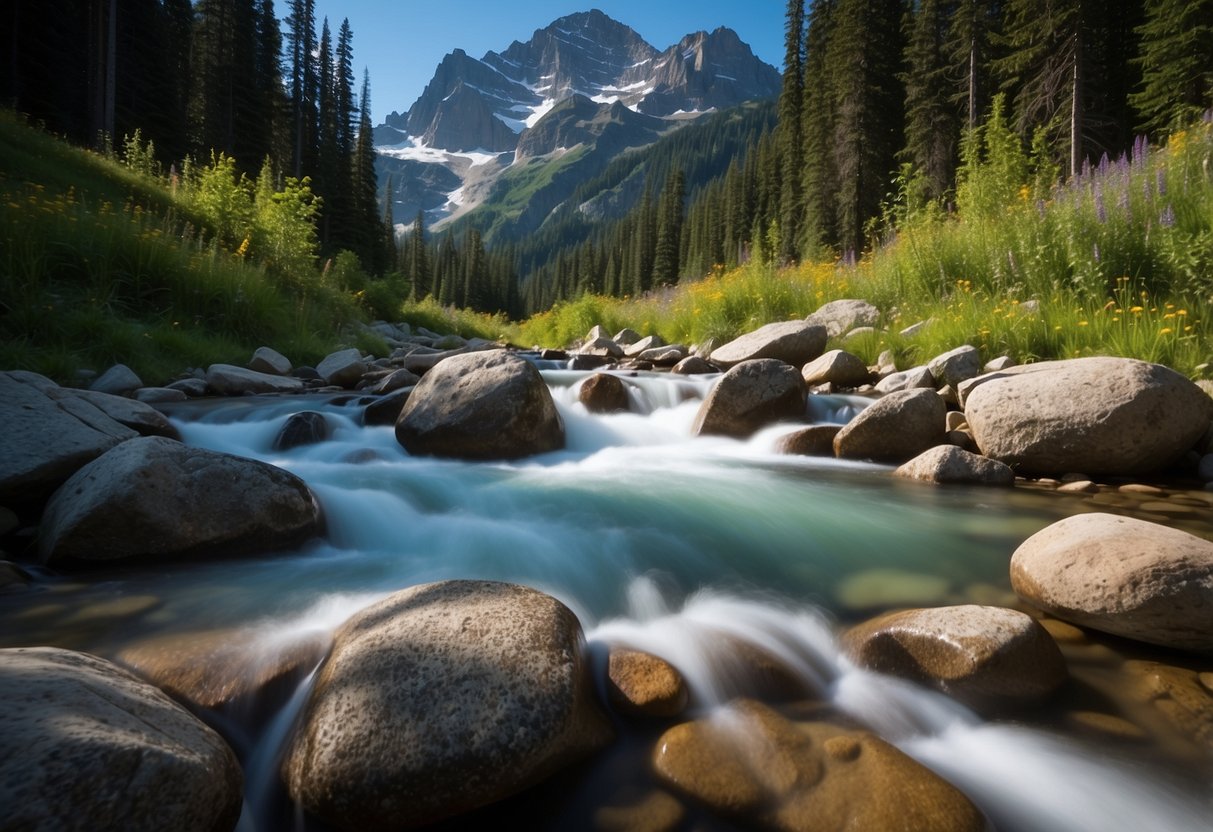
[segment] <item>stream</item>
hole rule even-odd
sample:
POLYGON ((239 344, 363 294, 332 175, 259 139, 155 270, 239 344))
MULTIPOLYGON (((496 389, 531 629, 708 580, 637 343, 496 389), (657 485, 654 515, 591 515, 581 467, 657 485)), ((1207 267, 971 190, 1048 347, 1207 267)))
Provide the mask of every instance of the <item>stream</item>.
MULTIPOLYGON (((746 687, 729 655, 731 644, 748 643, 781 660, 823 701, 881 735, 965 791, 1001 832, 1127 832, 1213 829, 1211 761, 1163 737, 1126 745, 1068 729, 1062 714, 1047 712, 989 722, 936 692, 854 667, 836 646, 839 629, 891 608, 964 603, 1015 605, 1008 578, 1009 557, 1024 538, 1083 507, 1080 500, 1026 488, 938 487, 897 480, 888 466, 774 453, 777 438, 798 426, 774 426, 745 441, 691 436, 691 424, 715 378, 629 375, 633 413, 591 416, 577 400, 577 385, 589 374, 550 368, 543 371, 567 428, 566 449, 515 462, 475 463, 409 457, 389 427, 362 427, 357 395, 262 397, 188 402, 164 407, 187 444, 271 462, 304 478, 323 505, 327 534, 296 551, 200 563, 114 568, 72 576, 43 570, 38 591, 0 602, 0 646, 54 644, 110 657, 152 635, 238 630, 254 650, 269 651, 309 633, 329 634, 357 610, 404 587, 446 578, 492 579, 526 584, 557 596, 581 618, 592 653, 611 645, 627 645, 663 657, 682 672, 692 692, 693 716, 722 712, 746 687), (272 446, 286 419, 303 409, 323 412, 334 433, 327 442, 280 452, 272 446)), ((621 790, 646 787, 645 750, 654 737, 640 731, 557 787, 529 792, 449 827, 497 826, 509 815, 536 829, 584 828, 586 813, 621 790)), ((241 831, 322 827, 295 817, 277 782, 277 758, 308 691, 306 680, 269 713, 250 718, 234 745, 245 766, 246 802, 241 831)), ((844 424, 866 401, 846 396, 811 396, 811 420, 844 424)), ((688 829, 735 829, 720 819, 692 814, 688 829)), ((1213 523, 1204 518, 1192 530, 1213 538, 1213 523)))

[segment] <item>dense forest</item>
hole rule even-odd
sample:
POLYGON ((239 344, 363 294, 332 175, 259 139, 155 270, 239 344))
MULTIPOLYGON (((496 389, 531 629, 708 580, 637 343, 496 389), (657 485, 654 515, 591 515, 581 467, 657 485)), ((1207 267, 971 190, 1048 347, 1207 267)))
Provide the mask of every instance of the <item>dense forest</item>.
POLYGON ((650 147, 621 156, 531 235, 496 234, 473 214, 434 234, 422 218, 394 218, 377 207, 368 76, 356 94, 352 26, 315 20, 313 0, 290 0, 281 22, 270 0, 13 0, 3 13, 10 47, 0 72, 0 99, 56 132, 106 151, 138 133, 136 147, 167 177, 218 159, 229 160, 237 174, 316 196, 315 225, 322 262, 349 250, 378 282, 376 294, 503 313, 516 320, 585 293, 632 297, 751 261, 778 264, 857 257, 879 245, 900 220, 917 211, 952 211, 959 186, 989 148, 975 138, 990 120, 1008 124, 1029 165, 1023 174, 1046 189, 1105 157, 1118 157, 1142 133, 1154 138, 1200 117, 1213 103, 1213 0, 1115 0, 1099 5, 1071 0, 794 0, 787 2, 783 88, 777 102, 712 117, 674 131, 650 147), (590 216, 579 207, 603 191, 629 192, 635 203, 624 215, 590 216), (411 219, 411 232, 395 240, 387 229, 411 219))
POLYGON ((381 274, 390 258, 387 232, 377 205, 370 111, 370 80, 365 72, 356 96, 352 28, 344 19, 334 34, 326 18, 317 32, 313 0, 288 0, 288 16, 280 23, 271 0, 12 0, 3 13, 8 54, 0 69, 0 101, 75 142, 108 152, 136 135, 151 161, 170 177, 218 158, 232 159, 236 173, 252 181, 267 172, 280 186, 288 177, 300 181, 317 197, 316 228, 322 254, 354 251, 367 269, 381 274))

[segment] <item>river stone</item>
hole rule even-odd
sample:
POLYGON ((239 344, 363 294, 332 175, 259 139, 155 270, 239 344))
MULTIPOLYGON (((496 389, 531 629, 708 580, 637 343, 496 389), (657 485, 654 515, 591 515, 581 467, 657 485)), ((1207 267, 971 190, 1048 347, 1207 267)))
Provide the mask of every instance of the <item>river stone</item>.
POLYGON ((978 349, 970 345, 965 345, 942 354, 928 361, 927 366, 937 383, 955 388, 961 382, 980 375, 983 367, 978 349))
POLYGON ((895 372, 882 378, 875 386, 877 392, 885 394, 914 389, 936 389, 936 380, 925 365, 899 372, 895 372))
POLYGON ((1012 555, 1010 573, 1013 590, 1026 602, 1059 618, 1086 627, 1156 645, 1213 654, 1213 542, 1179 530, 1133 518, 1091 512, 1067 518, 1049 526, 1027 539, 1012 555))
POLYGON ((1093 474, 1131 475, 1162 470, 1178 461, 1206 431, 1213 417, 1213 401, 1184 376, 1166 367, 1132 359, 1095 357, 1026 365, 979 377, 970 384, 963 399, 967 421, 983 454, 1010 464, 1020 474, 1053 474, 1075 470, 1093 474))
POLYGON ((127 366, 123 364, 116 364, 108 369, 89 386, 91 391, 119 396, 130 396, 139 388, 144 386, 142 380, 127 366))
POLYGON ((611 704, 618 712, 629 715, 659 717, 673 717, 683 712, 687 705, 689 694, 681 674, 665 660, 651 654, 621 647, 612 647, 609 652, 608 663, 607 696, 611 704))
POLYGON ((208 394, 209 388, 205 378, 184 378, 169 383, 167 389, 177 390, 184 393, 188 398, 195 398, 204 396, 208 394))
POLYGON ((377 399, 366 406, 363 412, 363 424, 367 426, 380 426, 395 425, 406 401, 410 396, 414 387, 410 387, 394 391, 377 399))
POLYGON ((408 369, 401 368, 393 371, 378 381, 368 391, 372 393, 382 395, 394 392, 401 389, 413 387, 420 381, 420 377, 408 369))
POLYGON ((587 378, 582 384, 578 393, 579 400, 590 413, 601 413, 624 412, 629 411, 629 396, 626 384, 616 376, 604 373, 595 373, 587 378))
POLYGON ((316 367, 317 373, 324 379, 327 384, 350 388, 357 384, 368 369, 367 364, 359 350, 354 348, 337 351, 326 356, 316 367))
POLYGON ((791 455, 820 456, 834 456, 833 445, 834 438, 842 428, 838 425, 815 425, 788 433, 778 439, 774 449, 776 453, 791 455))
POLYGON ((727 369, 746 361, 760 359, 776 359, 795 367, 799 367, 819 357, 824 350, 827 338, 825 327, 802 321, 785 321, 768 324, 716 348, 708 358, 713 364, 727 369))
POLYGON ((50 647, 0 649, 0 732, 6 752, 0 755, 0 824, 4 829, 55 832, 109 829, 132 832, 170 830, 209 832, 234 828, 241 812, 242 774, 234 754, 216 733, 160 691, 113 664, 93 656, 50 647))
POLYGON ((847 730, 825 722, 791 722, 768 707, 750 700, 744 700, 707 718, 678 725, 665 732, 655 745, 654 764, 658 777, 667 784, 705 803, 710 809, 728 817, 758 821, 759 828, 812 832, 823 830, 897 830, 901 832, 978 832, 987 828, 983 815, 962 792, 888 743, 867 732, 847 730))
POLYGON ((291 373, 293 366, 289 359, 270 347, 263 346, 256 350, 248 363, 248 368, 257 372, 275 375, 285 376, 291 373))
POLYGON ((291 548, 316 535, 320 527, 320 509, 305 483, 293 474, 263 462, 192 447, 158 436, 126 441, 77 471, 48 501, 39 532, 39 552, 43 562, 66 559, 99 560, 149 556, 162 560, 198 555, 228 555, 291 548))
POLYGON ((867 383, 870 379, 870 372, 867 366, 859 357, 840 349, 836 349, 827 352, 802 367, 802 376, 807 386, 830 383, 843 387, 854 387, 867 383))
POLYGON ((834 438, 835 455, 841 458, 864 459, 901 462, 912 458, 930 448, 945 443, 945 422, 946 406, 943 401, 933 390, 915 389, 891 393, 879 399, 855 416, 834 438))
POLYGON ((582 341, 583 344, 588 343, 600 339, 610 340, 607 332, 602 325, 594 325, 589 331, 582 341))
POLYGON ((895 470, 894 474, 900 477, 937 483, 960 483, 1010 486, 1014 484, 1015 474, 1009 466, 962 449, 954 444, 932 447, 895 470))
POLYGON ((592 824, 593 832, 676 832, 684 827, 686 809, 678 800, 666 792, 654 790, 637 799, 633 799, 622 805, 613 803, 599 807, 594 813, 592 824))
POLYGON ((805 413, 805 392, 803 380, 795 367, 774 358, 761 358, 737 363, 720 378, 700 407, 692 427, 692 435, 711 434, 745 438, 764 426, 780 421, 802 421, 805 413))
POLYGON ((717 368, 710 364, 703 358, 697 355, 691 355, 684 358, 676 364, 671 370, 672 373, 682 375, 699 375, 717 372, 717 368))
POLYGON ((852 628, 842 640, 848 653, 860 666, 935 687, 958 700, 980 710, 996 710, 1040 701, 1056 691, 1067 679, 1066 664, 1054 640, 1041 625, 1023 612, 991 606, 964 605, 892 612, 852 628))
POLYGON ((609 742, 613 731, 597 704, 581 627, 573 613, 553 597, 527 587, 486 581, 449 581, 413 587, 397 593, 353 616, 335 635, 333 648, 319 673, 282 767, 290 794, 303 808, 338 828, 363 832, 419 827, 497 801, 540 782, 609 742))
MULTIPOLYGON (((57 388, 47 392, 51 397, 57 399, 66 396, 72 396, 82 399, 114 420, 143 436, 162 436, 174 439, 180 439, 179 432, 162 413, 146 403, 130 398, 88 390, 81 390, 66 388, 57 388)), ((174 391, 179 393, 181 400, 185 398, 184 394, 174 391)))
POLYGON ((134 392, 133 398, 139 402, 150 406, 152 405, 185 401, 188 397, 184 391, 167 387, 143 387, 134 392))
POLYGON ((394 428, 398 442, 411 454, 467 459, 512 459, 563 448, 565 440, 563 424, 543 378, 533 364, 503 349, 451 356, 425 375, 410 395, 394 428))
POLYGON ((622 346, 627 347, 632 345, 641 340, 642 336, 634 330, 629 328, 623 328, 610 339, 622 346))
POLYGON ((688 355, 686 347, 680 344, 676 344, 648 349, 635 356, 636 360, 648 362, 658 366, 674 366, 688 355))
POLYGON ((578 353, 582 355, 607 357, 616 359, 624 357, 624 349, 613 341, 604 337, 599 337, 586 342, 578 349, 578 353))
POLYGON ((1213 691, 1205 680, 1210 674, 1149 660, 1132 660, 1124 663, 1123 669, 1132 681, 1131 693, 1135 699, 1150 704, 1158 711, 1184 736, 1194 739, 1213 751, 1213 691))
POLYGON ((648 350, 666 346, 664 339, 657 335, 650 335, 635 341, 624 349, 624 354, 630 358, 637 357, 648 350))
POLYGON ((236 701, 251 702, 257 695, 271 686, 281 687, 287 695, 324 657, 329 647, 329 636, 316 631, 292 634, 289 638, 260 639, 257 631, 215 630, 203 632, 169 634, 146 639, 124 649, 115 657, 118 661, 169 694, 195 707, 214 709, 236 701))
POLYGON ((272 445, 275 451, 283 451, 302 446, 321 443, 330 438, 332 434, 332 427, 328 422, 324 414, 314 411, 302 411, 291 415, 282 426, 272 445))
POLYGON ((855 299, 841 299, 826 303, 806 318, 808 322, 824 326, 829 337, 834 338, 861 327, 876 327, 880 318, 880 312, 876 307, 866 301, 855 299))
POLYGON ((294 393, 304 391, 305 383, 299 378, 278 376, 228 364, 214 364, 207 367, 206 382, 210 388, 221 395, 234 396, 268 393, 294 393))
POLYGON ((1004 355, 995 358, 985 364, 983 368, 983 372, 988 373, 1000 371, 1016 366, 1016 361, 1009 356, 1004 355))
POLYGON ((76 470, 121 442, 139 436, 136 432, 116 421, 80 397, 70 395, 48 378, 33 373, 15 371, 0 373, 0 433, 4 438, 4 452, 0 454, 0 500, 11 502, 43 498, 70 477, 76 470))

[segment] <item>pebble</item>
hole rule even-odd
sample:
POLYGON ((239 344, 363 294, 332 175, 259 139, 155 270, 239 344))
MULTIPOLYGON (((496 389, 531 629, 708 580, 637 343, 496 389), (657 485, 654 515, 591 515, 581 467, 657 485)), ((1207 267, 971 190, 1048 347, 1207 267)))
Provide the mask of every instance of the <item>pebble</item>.
POLYGON ((1166 493, 1163 489, 1153 486, 1137 483, 1129 483, 1131 484, 1121 485, 1117 490, 1122 493, 1160 496, 1166 493))
POLYGON ((1096 493, 1100 490, 1096 484, 1088 480, 1076 480, 1067 482, 1056 489, 1059 493, 1096 493))

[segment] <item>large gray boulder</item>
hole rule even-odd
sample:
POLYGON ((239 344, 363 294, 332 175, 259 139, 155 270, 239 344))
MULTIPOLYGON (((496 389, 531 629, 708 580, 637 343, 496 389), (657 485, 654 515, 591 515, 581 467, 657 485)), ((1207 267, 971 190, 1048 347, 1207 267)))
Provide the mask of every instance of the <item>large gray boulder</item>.
POLYGON ((825 353, 802 367, 802 376, 806 384, 811 386, 820 384, 829 383, 842 387, 857 387, 870 381, 870 372, 866 364, 859 357, 840 349, 835 349, 825 353))
POLYGON ((927 366, 935 380, 940 384, 955 388, 962 382, 981 374, 983 367, 978 349, 970 345, 964 345, 937 356, 928 361, 927 366))
POLYGON ((785 321, 768 324, 713 350, 709 358, 712 363, 726 369, 745 361, 759 359, 776 359, 799 368, 822 354, 827 338, 825 327, 802 321, 785 321))
POLYGON ((48 378, 32 373, 15 371, 0 373, 0 432, 3 436, 4 452, 0 454, 0 501, 9 502, 43 499, 81 467, 120 443, 138 436, 137 432, 114 420, 81 397, 69 394, 48 378))
POLYGON ((230 555, 295 547, 320 531, 320 509, 306 485, 297 476, 267 463, 188 446, 157 436, 129 440, 79 469, 48 501, 39 532, 39 551, 43 562, 66 559, 105 560, 133 557, 176 558, 203 555, 230 555))
POLYGON ((289 374, 293 368, 291 361, 277 351, 269 347, 263 346, 255 351, 248 364, 249 369, 266 374, 285 376, 289 374))
POLYGON ((234 365, 222 364, 214 364, 209 366, 206 372, 206 384, 219 395, 236 396, 250 394, 302 392, 305 388, 304 382, 298 378, 288 377, 265 373, 234 365))
POLYGON ((881 398, 855 416, 834 438, 835 455, 841 458, 865 459, 888 462, 900 462, 913 458, 928 449, 946 442, 946 405, 934 390, 915 389, 895 392, 881 398))
POLYGON ((411 393, 394 428, 398 442, 411 454, 467 459, 513 459, 563 448, 565 439, 563 425, 546 384, 534 365, 502 349, 451 356, 426 373, 411 393))
POLYGON ((1012 469, 1003 463, 972 453, 953 444, 935 446, 923 452, 898 468, 893 474, 900 477, 935 483, 953 483, 999 485, 1008 486, 1014 484, 1015 475, 1012 469))
POLYGON ((1100 513, 1072 516, 1051 525, 1024 541, 1011 557, 1010 574, 1013 589, 1027 603, 1064 620, 1108 633, 1167 647, 1213 654, 1213 543, 1180 530, 1132 518, 1100 513))
POLYGON ((609 742, 612 732, 597 703, 580 624, 569 609, 552 597, 528 587, 484 581, 450 581, 413 587, 395 594, 352 617, 336 634, 333 649, 320 671, 282 767, 291 797, 308 811, 339 829, 366 832, 417 827, 459 814, 519 792, 549 777, 609 742))
POLYGON ((174 439, 180 439, 179 432, 160 411, 140 400, 89 390, 81 390, 69 388, 58 388, 47 393, 53 398, 59 399, 65 396, 72 396, 82 399, 114 420, 144 436, 162 436, 174 439))
POLYGON ((352 387, 358 383, 369 368, 360 351, 356 347, 337 351, 326 356, 316 367, 317 373, 324 379, 327 384, 345 387, 352 387))
POLYGON ((1036 621, 1022 612, 998 607, 967 605, 893 612, 856 626, 845 635, 844 644, 852 658, 861 666, 932 686, 964 703, 983 710, 994 710, 1037 702, 1054 693, 1067 678, 1066 664, 1052 636, 1036 621))
POLYGON ((138 389, 144 386, 142 380, 127 366, 123 364, 115 364, 99 376, 90 386, 90 390, 97 392, 120 396, 130 396, 138 389))
POLYGON ((865 301, 857 299, 840 299, 826 303, 806 318, 808 322, 824 326, 827 330, 828 336, 832 338, 839 337, 857 328, 874 327, 880 322, 880 312, 876 307, 865 301))
POLYGON ((1089 474, 1125 475, 1151 473, 1178 462, 1204 434, 1213 419, 1213 400, 1184 376, 1166 367, 1132 359, 1094 357, 1019 366, 980 377, 963 386, 965 415, 974 438, 984 455, 1003 461, 1022 474, 1054 474, 1079 471, 1089 474))
POLYGON ((692 435, 721 435, 739 438, 747 437, 762 427, 780 421, 803 421, 805 413, 805 390, 803 381, 796 368, 780 360, 767 358, 745 361, 733 367, 720 378, 700 407, 692 428, 692 435))
POLYGON ((0 759, 0 828, 33 832, 56 832, 101 830, 211 832, 233 829, 241 813, 242 775, 234 754, 216 733, 160 691, 110 663, 90 655, 49 647, 0 649, 0 732, 4 749, 0 759))

